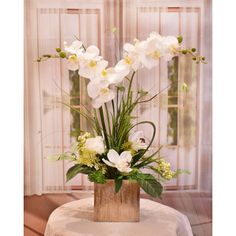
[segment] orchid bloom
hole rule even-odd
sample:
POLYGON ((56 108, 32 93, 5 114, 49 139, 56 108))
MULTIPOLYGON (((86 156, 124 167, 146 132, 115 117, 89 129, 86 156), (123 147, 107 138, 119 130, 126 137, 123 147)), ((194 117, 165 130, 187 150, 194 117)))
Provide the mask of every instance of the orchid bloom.
POLYGON ((77 40, 75 40, 69 47, 67 44, 67 42, 64 42, 64 49, 65 51, 70 53, 71 54, 75 54, 77 55, 84 51, 82 47, 83 43, 81 41, 77 40))
POLYGON ((109 84, 117 84, 123 81, 124 75, 123 77, 123 73, 121 73, 117 72, 114 68, 111 67, 111 68, 104 69, 98 77, 97 79, 99 78, 101 80, 105 80, 109 82, 109 84))
POLYGON ((136 50, 135 46, 129 43, 127 43, 124 45, 124 49, 125 51, 123 59, 119 61, 115 67, 115 69, 118 73, 122 73, 124 77, 125 76, 128 75, 131 69, 132 69, 135 71, 137 71, 140 66, 139 56, 136 50))
POLYGON ((80 62, 77 56, 74 54, 75 55, 70 55, 68 58, 67 64, 67 68, 70 70, 75 71, 79 69, 79 66, 80 62))
POLYGON ((137 151, 141 149, 145 149, 147 148, 147 144, 145 143, 144 134, 143 136, 143 131, 137 131, 133 133, 129 136, 129 142, 131 142, 131 146, 133 150, 137 151))
POLYGON ((98 108, 102 106, 105 103, 115 98, 116 92, 115 90, 109 87, 110 84, 108 80, 102 79, 104 80, 99 79, 95 79, 95 80, 90 81, 87 87, 88 94, 93 100, 92 99, 92 104, 94 108, 98 108))
POLYGON ((98 137, 90 138, 86 139, 85 145, 84 147, 89 150, 92 151, 97 152, 95 153, 101 154, 105 152, 105 148, 104 141, 102 137, 103 136, 96 136, 98 137))
POLYGON ((84 49, 82 47, 82 42, 77 40, 73 42, 72 43, 69 47, 67 44, 67 42, 64 42, 64 50, 69 53, 71 54, 68 58, 68 62, 67 60, 68 65, 68 69, 74 71, 79 69, 80 60, 84 52, 84 49))
POLYGON ((180 52, 179 51, 180 46, 177 38, 173 36, 165 36, 167 37, 163 37, 162 44, 163 44, 164 52, 164 59, 167 61, 169 61, 180 52))
POLYGON ((143 41, 137 41, 136 43, 136 47, 140 57, 140 61, 144 67, 150 69, 159 64, 159 60, 163 55, 163 49, 161 41, 162 41, 162 37, 159 34, 155 33, 151 33, 147 40, 143 41))
POLYGON ((132 169, 130 168, 132 156, 130 151, 124 151, 119 155, 115 150, 111 149, 110 149, 107 155, 108 159, 109 160, 107 160, 103 158, 103 162, 109 166, 116 168, 121 172, 128 173, 132 171, 132 169))
POLYGON ((87 48, 85 53, 83 54, 81 66, 79 71, 79 75, 86 78, 93 79, 97 76, 107 67, 108 63, 105 59, 104 61, 100 55, 99 57, 99 50, 96 46, 92 45, 87 48))

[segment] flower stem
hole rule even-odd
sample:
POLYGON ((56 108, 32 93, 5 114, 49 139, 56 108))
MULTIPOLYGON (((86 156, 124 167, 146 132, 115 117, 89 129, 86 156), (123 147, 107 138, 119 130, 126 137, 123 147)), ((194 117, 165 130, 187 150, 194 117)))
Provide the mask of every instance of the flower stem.
POLYGON ((105 142, 108 150, 109 149, 109 145, 110 147, 108 137, 107 133, 106 128, 104 117, 103 109, 101 106, 99 109, 100 117, 103 129, 105 142))

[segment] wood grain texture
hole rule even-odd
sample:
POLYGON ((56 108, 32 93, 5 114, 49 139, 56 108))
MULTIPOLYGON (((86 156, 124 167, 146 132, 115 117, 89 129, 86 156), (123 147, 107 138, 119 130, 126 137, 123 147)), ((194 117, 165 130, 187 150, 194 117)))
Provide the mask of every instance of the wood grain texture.
POLYGON ((115 194, 115 185, 114 180, 108 180, 106 184, 94 184, 94 221, 103 222, 139 222, 140 200, 140 188, 137 182, 133 181, 123 180, 122 186, 119 192, 115 194))

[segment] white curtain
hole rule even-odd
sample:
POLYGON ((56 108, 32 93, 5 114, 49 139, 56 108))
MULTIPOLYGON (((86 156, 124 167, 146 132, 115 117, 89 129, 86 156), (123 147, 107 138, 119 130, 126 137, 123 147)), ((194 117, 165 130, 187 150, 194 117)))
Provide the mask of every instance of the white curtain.
MULTIPOLYGON (((178 88, 174 90, 166 90, 160 98, 147 105, 142 105, 137 111, 140 120, 151 120, 156 124, 158 131, 154 146, 166 145, 161 154, 176 168, 190 169, 191 176, 182 176, 168 183, 166 189, 191 189, 211 191, 211 55, 211 41, 208 33, 211 28, 211 20, 208 15, 211 10, 210 1, 166 1, 108 0, 88 1, 82 0, 72 1, 50 0, 52 1, 26 0, 25 5, 25 161, 25 195, 40 194, 44 192, 59 191, 74 189, 88 189, 92 186, 85 176, 79 175, 68 183, 65 182, 65 173, 70 166, 67 162, 50 163, 44 158, 49 155, 69 150, 72 139, 70 132, 73 127, 74 118, 68 109, 57 102, 65 99, 65 92, 70 93, 72 88, 73 73, 69 73, 63 61, 55 60, 44 62, 39 64, 35 61, 39 55, 53 52, 56 47, 63 46, 64 41, 71 42, 76 34, 86 45, 95 44, 100 48, 103 55, 113 66, 121 53, 116 49, 125 42, 131 41, 135 38, 144 39, 152 30, 164 35, 181 35, 185 38, 184 45, 195 47, 207 56, 208 66, 204 68, 196 65, 183 58, 177 58, 168 64, 161 61, 160 66, 150 71, 143 70, 139 72, 136 86, 149 90, 153 94, 166 87, 171 79, 177 79, 181 82, 186 82, 189 87, 189 94, 185 94, 178 88), (113 26, 117 27, 116 38, 112 32, 113 26)), ((84 103, 89 104, 84 83, 79 82, 77 98, 84 103)), ((86 123, 80 116, 76 122, 82 129, 86 129, 86 123)), ((150 131, 145 128, 146 137, 149 138, 150 131)))

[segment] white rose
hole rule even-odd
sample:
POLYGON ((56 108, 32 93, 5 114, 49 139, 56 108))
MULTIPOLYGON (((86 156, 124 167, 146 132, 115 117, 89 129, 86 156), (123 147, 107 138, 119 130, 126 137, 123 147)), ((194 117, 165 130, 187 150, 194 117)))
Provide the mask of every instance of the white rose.
POLYGON ((94 138, 88 138, 85 143, 85 148, 89 150, 94 151, 99 154, 101 154, 105 152, 104 140, 103 139, 101 136, 98 136, 94 138))

